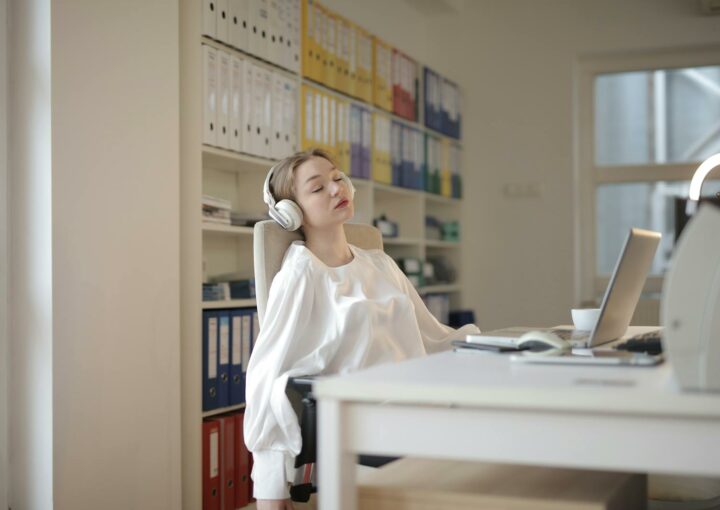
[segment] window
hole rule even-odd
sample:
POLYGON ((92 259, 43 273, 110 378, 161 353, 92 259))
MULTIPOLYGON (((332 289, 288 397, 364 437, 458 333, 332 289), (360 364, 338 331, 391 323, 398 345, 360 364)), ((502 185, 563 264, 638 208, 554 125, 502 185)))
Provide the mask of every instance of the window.
MULTIPOLYGON (((690 178, 700 162, 720 150, 720 48, 701 48, 697 50, 601 57, 583 60, 578 68, 578 114, 577 118, 578 150, 576 243, 576 302, 596 300, 603 294, 629 228, 638 227, 661 231, 663 236, 644 291, 659 293, 675 245, 676 201, 687 196, 690 178)), ((720 191, 720 170, 715 170, 703 186, 703 196, 712 196, 720 191)))

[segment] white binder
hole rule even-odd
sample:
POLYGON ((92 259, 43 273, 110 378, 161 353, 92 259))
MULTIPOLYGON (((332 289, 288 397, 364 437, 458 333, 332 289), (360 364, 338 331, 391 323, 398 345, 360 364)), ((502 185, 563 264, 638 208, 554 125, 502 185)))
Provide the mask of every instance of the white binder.
POLYGON ((216 34, 216 39, 229 44, 229 11, 228 0, 215 0, 216 4, 217 19, 216 34))
POLYGON ((286 5, 286 18, 285 45, 287 50, 285 54, 286 56, 286 67, 296 73, 300 73, 301 67, 301 9, 300 0, 284 0, 286 5))
POLYGON ((217 26, 217 5, 216 0, 203 0, 203 10, 202 14, 203 26, 202 34, 212 38, 216 38, 217 26))
POLYGON ((271 73, 272 85, 272 91, 271 98, 272 102, 271 115, 271 132, 270 157, 276 159, 280 159, 286 156, 285 134, 283 127, 284 116, 285 82, 285 77, 278 73, 271 73))
POLYGON ((244 60, 236 56, 232 56, 231 61, 230 100, 230 118, 229 122, 230 134, 230 142, 229 147, 231 150, 239 152, 243 150, 243 145, 242 140, 244 131, 244 127, 242 111, 243 107, 243 97, 244 89, 243 85, 244 77, 244 60))
POLYGON ((283 115, 283 130, 285 141, 285 146, 284 151, 285 155, 293 154, 299 150, 298 137, 298 97, 297 82, 291 78, 285 77, 283 115))
POLYGON ((250 61, 245 60, 243 65, 242 84, 242 103, 241 116, 243 128, 243 135, 241 138, 241 151, 248 154, 253 153, 254 141, 254 133, 255 129, 254 122, 253 96, 254 66, 250 61))
POLYGON ((234 47, 247 52, 248 46, 248 25, 249 5, 247 0, 228 0, 229 26, 229 44, 234 47))
POLYGON ((227 53, 223 51, 218 51, 219 75, 218 73, 217 132, 217 146, 224 148, 230 148, 230 131, 229 127, 230 107, 230 89, 231 67, 231 56, 227 53))
POLYGON ((283 16, 282 9, 282 0, 268 0, 268 19, 267 24, 268 28, 267 47, 267 59, 271 62, 278 65, 282 65, 282 47, 280 41, 280 37, 282 30, 281 24, 283 16))
POLYGON ((217 145, 217 104, 218 72, 217 53, 215 49, 206 45, 202 45, 203 55, 203 143, 210 145, 217 145))
POLYGON ((252 66, 252 83, 251 90, 252 98, 251 102, 252 114, 252 129, 250 153, 260 156, 264 156, 264 140, 266 135, 264 126, 265 94, 265 82, 264 69, 254 64, 252 66))
POLYGON ((250 29, 248 37, 249 47, 249 52, 262 59, 268 60, 268 33, 268 0, 249 0, 250 10, 250 29))
POLYGON ((264 94, 263 125, 263 131, 265 135, 262 140, 263 146, 263 151, 261 155, 265 157, 271 157, 271 146, 272 114, 273 76, 274 73, 268 69, 263 68, 264 94))

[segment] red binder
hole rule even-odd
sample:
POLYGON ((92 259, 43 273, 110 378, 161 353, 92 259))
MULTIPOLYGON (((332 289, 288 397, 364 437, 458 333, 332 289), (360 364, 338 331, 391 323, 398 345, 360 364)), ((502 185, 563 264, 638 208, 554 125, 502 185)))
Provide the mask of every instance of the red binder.
POLYGON ((244 413, 238 413, 233 417, 235 420, 235 447, 236 489, 235 498, 236 508, 241 508, 249 504, 250 500, 250 478, 249 453, 245 445, 243 429, 244 413))
POLYGON ((220 490, 220 424, 216 421, 207 421, 202 423, 202 458, 203 510, 220 510, 221 495, 220 490))
POLYGON ((220 478, 221 496, 221 504, 220 508, 223 510, 236 510, 236 470, 235 447, 235 425, 236 421, 234 416, 225 416, 217 419, 220 424, 221 444, 220 478))

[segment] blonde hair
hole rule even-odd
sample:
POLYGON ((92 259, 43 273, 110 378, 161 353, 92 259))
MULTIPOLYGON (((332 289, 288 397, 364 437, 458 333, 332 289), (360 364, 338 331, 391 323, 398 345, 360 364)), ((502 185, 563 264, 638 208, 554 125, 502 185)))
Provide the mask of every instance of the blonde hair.
POLYGON ((270 191, 276 202, 281 200, 288 199, 295 201, 296 197, 294 178, 296 168, 314 157, 321 157, 336 166, 336 163, 332 155, 327 151, 317 148, 311 148, 294 154, 287 157, 275 165, 275 169, 269 183, 270 191))

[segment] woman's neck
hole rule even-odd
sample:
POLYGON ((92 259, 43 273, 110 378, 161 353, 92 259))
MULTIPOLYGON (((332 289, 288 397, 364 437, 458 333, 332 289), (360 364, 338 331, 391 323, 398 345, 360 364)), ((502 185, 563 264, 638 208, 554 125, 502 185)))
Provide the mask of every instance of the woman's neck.
POLYGON ((340 224, 337 228, 324 230, 304 228, 305 240, 306 247, 327 266, 334 267, 342 266, 352 261, 353 257, 349 247, 343 226, 340 224))

